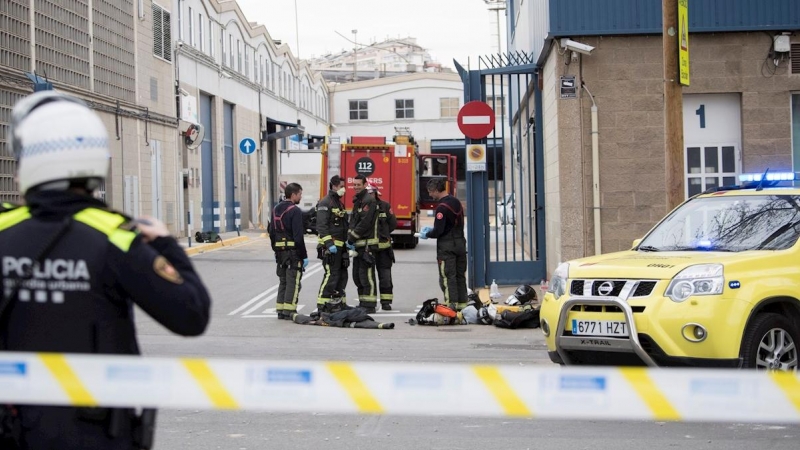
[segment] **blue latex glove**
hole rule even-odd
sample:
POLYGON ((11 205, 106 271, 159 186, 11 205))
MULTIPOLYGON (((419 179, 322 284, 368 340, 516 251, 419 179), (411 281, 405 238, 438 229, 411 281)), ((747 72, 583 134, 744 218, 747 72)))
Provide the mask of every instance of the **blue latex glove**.
POLYGON ((346 243, 346 246, 348 250, 355 250, 355 247, 352 243, 351 245, 348 241, 348 243, 346 243))
POLYGON ((419 238, 422 239, 428 239, 427 232, 428 234, 428 230, 423 229, 423 230, 420 234, 419 238))
POLYGON ((328 251, 332 254, 336 254, 338 252, 338 248, 334 245, 332 245, 328 247, 328 251))
POLYGON ((423 234, 427 235, 429 232, 433 230, 433 228, 428 226, 424 227, 423 227, 420 233, 423 234))
POLYGON ((302 266, 304 270, 307 267, 308 263, 308 258, 304 258, 306 259, 303 259, 303 264, 302 266))

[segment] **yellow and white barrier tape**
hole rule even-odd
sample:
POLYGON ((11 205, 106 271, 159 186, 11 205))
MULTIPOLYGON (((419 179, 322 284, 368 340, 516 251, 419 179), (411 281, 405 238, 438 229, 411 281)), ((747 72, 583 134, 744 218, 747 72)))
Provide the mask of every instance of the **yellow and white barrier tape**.
POLYGON ((0 404, 30 404, 248 410, 372 414, 522 417, 609 420, 704 421, 752 423, 800 423, 800 378, 798 374, 727 370, 616 368, 578 368, 471 365, 463 364, 365 363, 203 359, 4 352, 0 354, 0 404))

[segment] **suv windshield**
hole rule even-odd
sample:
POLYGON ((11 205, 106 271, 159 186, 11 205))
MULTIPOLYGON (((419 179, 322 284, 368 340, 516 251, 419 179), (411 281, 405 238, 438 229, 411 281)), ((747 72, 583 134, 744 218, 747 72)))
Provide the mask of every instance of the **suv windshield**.
POLYGON ((658 225, 640 244, 639 249, 643 251, 675 251, 702 250, 717 251, 780 250, 789 248, 796 242, 800 233, 800 196, 790 195, 770 195, 766 194, 762 196, 745 196, 725 195, 717 197, 704 197, 689 201, 658 225))

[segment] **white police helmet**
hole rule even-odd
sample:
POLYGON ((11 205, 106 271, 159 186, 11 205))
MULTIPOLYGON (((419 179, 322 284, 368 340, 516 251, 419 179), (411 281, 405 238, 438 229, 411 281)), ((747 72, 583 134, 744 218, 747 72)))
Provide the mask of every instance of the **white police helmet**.
POLYGON ((12 148, 18 164, 17 170, 20 191, 24 193, 31 188, 50 182, 60 181, 83 180, 90 191, 99 185, 98 180, 106 179, 109 168, 108 134, 105 127, 99 117, 80 100, 54 91, 41 91, 30 95, 18 102, 12 111, 11 132, 12 148))

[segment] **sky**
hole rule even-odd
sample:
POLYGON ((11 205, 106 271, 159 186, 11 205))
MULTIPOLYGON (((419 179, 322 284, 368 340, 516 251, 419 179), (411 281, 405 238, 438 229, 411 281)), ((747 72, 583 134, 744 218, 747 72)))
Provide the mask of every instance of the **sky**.
MULTIPOLYGON (((237 0, 247 19, 265 25, 272 38, 290 45, 293 55, 298 56, 298 41, 297 36, 299 31, 299 57, 303 59, 353 48, 353 44, 337 34, 337 32, 353 40, 352 30, 357 29, 357 42, 366 45, 389 38, 416 36, 418 45, 427 48, 430 54, 445 66, 453 68, 453 58, 466 68, 470 57, 470 64, 475 67, 478 56, 497 53, 496 12, 488 10, 484 0, 237 0), (295 21, 295 2, 299 20, 295 21)), ((505 16, 502 10, 500 16, 502 41, 501 45, 505 46, 505 16)))

